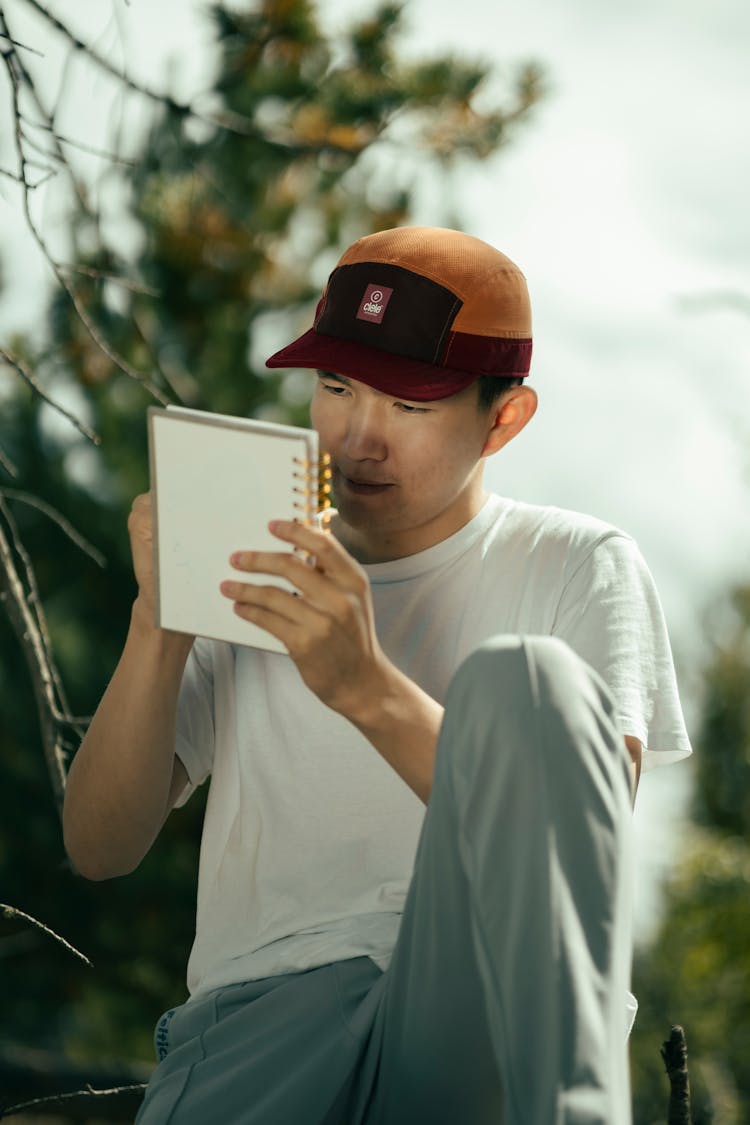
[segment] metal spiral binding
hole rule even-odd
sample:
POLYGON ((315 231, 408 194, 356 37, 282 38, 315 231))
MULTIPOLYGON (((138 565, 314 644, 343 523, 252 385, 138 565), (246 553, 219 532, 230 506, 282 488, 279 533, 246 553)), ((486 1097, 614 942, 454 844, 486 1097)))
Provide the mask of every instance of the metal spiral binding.
POLYGON ((316 515, 320 514, 321 518, 320 522, 323 530, 327 530, 331 512, 331 484, 332 472, 330 467, 331 459, 329 454, 325 453, 319 459, 317 465, 317 488, 314 484, 315 462, 294 458, 294 463, 302 471, 295 471, 292 476, 301 483, 294 486, 293 491, 301 498, 294 503, 294 508, 302 513, 302 521, 308 525, 312 524, 316 515))
POLYGON ((331 455, 325 452, 319 460, 318 477, 318 511, 321 515, 321 526, 324 531, 328 531, 331 515, 332 497, 331 499, 332 485, 331 455))

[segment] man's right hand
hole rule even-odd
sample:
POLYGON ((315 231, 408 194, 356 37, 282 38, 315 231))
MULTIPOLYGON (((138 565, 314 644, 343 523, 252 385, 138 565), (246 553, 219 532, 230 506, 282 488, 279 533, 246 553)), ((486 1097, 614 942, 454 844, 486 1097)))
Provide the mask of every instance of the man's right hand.
POLYGON ((75 867, 89 879, 105 879, 132 871, 147 853, 187 780, 187 773, 175 753, 177 700, 193 637, 154 627, 154 582, 151 494, 136 496, 127 522, 138 592, 123 653, 68 773, 63 810, 64 843, 75 867))
POLYGON ((128 528, 134 572, 139 591, 138 597, 143 609, 143 614, 153 621, 154 611, 153 533, 152 524, 152 506, 151 493, 147 492, 134 497, 128 520, 128 528))

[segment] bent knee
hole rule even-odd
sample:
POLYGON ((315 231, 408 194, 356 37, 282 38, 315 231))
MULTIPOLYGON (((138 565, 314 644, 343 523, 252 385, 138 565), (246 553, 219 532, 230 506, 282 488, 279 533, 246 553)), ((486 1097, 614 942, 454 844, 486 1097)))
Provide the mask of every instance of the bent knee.
POLYGON ((521 635, 509 634, 496 636, 487 640, 469 655, 456 672, 453 680, 474 691, 487 692, 493 698, 500 694, 521 692, 538 687, 539 673, 543 671, 549 676, 575 680, 592 671, 562 639, 548 635, 521 635))
POLYGON ((514 725, 526 726, 533 711, 569 713, 578 709, 582 703, 604 714, 609 722, 614 722, 615 704, 602 678, 562 639, 547 635, 500 635, 482 643, 462 664, 454 676, 446 703, 448 709, 456 709, 467 718, 483 717, 490 726, 501 722, 501 729, 506 731, 514 725))

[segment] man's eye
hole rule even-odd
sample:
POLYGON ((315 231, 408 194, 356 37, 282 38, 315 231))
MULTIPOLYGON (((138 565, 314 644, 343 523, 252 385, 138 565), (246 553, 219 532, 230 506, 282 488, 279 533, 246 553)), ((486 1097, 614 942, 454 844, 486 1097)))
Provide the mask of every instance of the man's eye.
POLYGON ((421 408, 408 403, 399 402, 395 404, 402 412, 410 414, 422 414, 428 412, 426 408, 421 408))
POLYGON ((339 395, 343 393, 347 388, 340 384, 328 384, 322 383, 325 390, 335 395, 339 395))

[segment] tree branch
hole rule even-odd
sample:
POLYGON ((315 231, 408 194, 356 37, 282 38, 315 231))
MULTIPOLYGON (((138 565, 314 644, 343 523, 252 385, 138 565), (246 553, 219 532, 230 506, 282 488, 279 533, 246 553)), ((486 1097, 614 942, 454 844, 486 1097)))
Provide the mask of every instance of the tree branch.
POLYGON ((16 908, 0 902, 0 912, 6 919, 23 921, 50 937, 87 965, 93 968, 92 962, 83 954, 53 930, 32 916, 16 908))
POLYGON ((182 117, 190 116, 207 124, 243 136, 257 136, 258 128, 252 120, 232 111, 225 110, 218 116, 204 114, 189 103, 180 102, 167 94, 160 93, 141 83, 136 82, 94 49, 76 36, 61 20, 47 9, 37 0, 26 0, 27 4, 44 18, 80 52, 86 54, 97 66, 132 92, 137 93, 162 106, 175 115, 182 117))
POLYGON ((0 446, 0 464, 12 478, 17 478, 19 474, 17 467, 14 463, 0 446))
POLYGON ((0 361, 11 367, 32 390, 44 401, 67 420, 85 437, 95 445, 101 445, 101 438, 83 423, 78 418, 52 399, 41 387, 35 375, 21 359, 0 346, 0 361))
POLYGON ((101 1090, 96 1089, 89 1085, 80 1090, 34 1099, 5 1108, 0 1110, 0 1120, 39 1106, 50 1106, 66 1102, 79 1097, 102 1098, 112 1097, 128 1093, 145 1091, 146 1083, 130 1085, 101 1090))
POLYGON ((668 1113, 667 1125, 691 1125, 690 1091, 687 1064, 687 1051, 684 1031, 681 1026, 676 1025, 671 1028, 670 1038, 662 1044, 661 1053, 669 1079, 671 1088, 668 1113))
POLYGON ((52 655, 43 612, 31 564, 22 544, 13 518, 4 498, 0 492, 0 514, 11 535, 12 543, 0 522, 0 601, 4 606, 28 665, 37 706, 45 758, 50 776, 56 806, 61 817, 64 795, 67 751, 64 731, 72 727, 79 737, 83 737, 83 726, 69 711, 60 679, 52 655), (26 581, 21 578, 16 563, 16 557, 21 561, 26 581))
POLYGON ((106 557, 84 538, 70 523, 65 517, 50 505, 35 496, 19 490, 0 487, 0 495, 35 508, 40 511, 58 525, 70 540, 85 554, 101 568, 106 568, 107 564, 106 557))
POLYGON ((36 55, 41 58, 45 57, 43 53, 37 49, 12 38, 6 33, 0 32, 0 40, 4 40, 7 42, 13 47, 28 51, 36 55))
MULTIPOLYGON (((59 284, 69 297, 80 319, 93 341, 114 365, 135 381, 140 383, 161 404, 166 405, 168 400, 145 372, 138 371, 106 341, 93 321, 88 311, 75 290, 68 282, 58 263, 54 260, 31 215, 30 200, 30 187, 26 171, 27 163, 21 126, 20 87, 22 80, 33 89, 33 82, 19 60, 13 47, 1 53, 11 82, 12 100, 15 124, 14 135, 21 183, 24 214, 28 228, 44 257, 50 266, 59 284)), ((0 32, 4 32, 9 37, 7 25, 3 12, 0 8, 0 32)), ((26 0, 33 4, 35 0, 26 0)))

